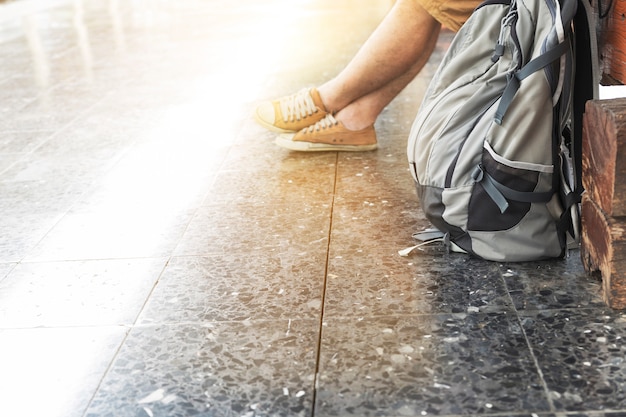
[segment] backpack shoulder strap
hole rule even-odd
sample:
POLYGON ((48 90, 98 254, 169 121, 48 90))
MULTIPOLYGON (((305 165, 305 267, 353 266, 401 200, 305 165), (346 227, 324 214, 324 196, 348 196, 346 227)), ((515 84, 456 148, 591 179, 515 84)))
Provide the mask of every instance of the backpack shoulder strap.
POLYGON ((583 192, 582 177, 582 134, 583 114, 585 110, 585 104, 588 100, 597 99, 599 86, 598 55, 598 47, 595 30, 595 20, 592 8, 587 0, 578 0, 578 6, 574 21, 575 49, 575 76, 573 90, 573 127, 573 136, 572 140, 573 154, 576 183, 574 193, 580 198, 583 192))

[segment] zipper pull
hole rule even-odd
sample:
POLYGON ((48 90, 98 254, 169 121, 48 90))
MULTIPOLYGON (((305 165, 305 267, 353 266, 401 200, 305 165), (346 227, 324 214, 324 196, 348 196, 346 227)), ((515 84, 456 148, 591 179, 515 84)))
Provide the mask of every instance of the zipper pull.
POLYGON ((500 31, 499 36, 494 49, 494 53, 491 58, 492 62, 497 62, 504 53, 505 49, 505 38, 504 40, 506 29, 508 28, 510 33, 510 28, 517 17, 517 11, 512 8, 507 14, 507 15, 502 18, 501 23, 501 27, 500 31))

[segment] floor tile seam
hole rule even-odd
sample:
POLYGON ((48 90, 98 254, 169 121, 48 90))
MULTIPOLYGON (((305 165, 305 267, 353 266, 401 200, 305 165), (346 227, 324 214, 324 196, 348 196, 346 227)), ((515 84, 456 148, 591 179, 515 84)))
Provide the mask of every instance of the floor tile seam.
MULTIPOLYGON (((181 229, 178 236, 172 244, 171 249, 168 254, 167 259, 166 266, 169 265, 173 257, 175 257, 176 252, 184 238, 190 226, 196 218, 198 214, 202 209, 202 203, 207 196, 206 193, 200 200, 198 204, 193 208, 190 209, 189 215, 184 225, 181 229)), ((212 180, 215 181, 215 175, 212 180)))
POLYGON ((342 204, 348 205, 351 204, 362 204, 366 200, 373 203, 380 202, 377 204, 383 204, 382 201, 389 202, 395 202, 408 205, 411 204, 416 213, 417 213, 422 211, 419 201, 407 198, 398 198, 397 195, 387 195, 382 193, 372 194, 367 194, 363 193, 359 194, 360 200, 353 200, 352 197, 355 193, 348 190, 346 191, 339 191, 337 194, 338 201, 342 204))
POLYGON ((464 318, 470 316, 483 316, 483 317, 496 315, 501 316, 507 316, 512 317, 513 310, 504 310, 500 311, 480 312, 419 312, 411 313, 389 314, 361 315, 348 315, 326 316, 325 319, 329 321, 349 321, 357 320, 361 322, 392 319, 415 319, 429 317, 445 317, 464 318))
POLYGON ((0 129, 0 133, 5 134, 9 134, 30 133, 42 133, 50 135, 54 134, 56 132, 54 129, 36 128, 31 129, 26 127, 22 129, 0 129))
POLYGON ((292 205, 294 202, 301 203, 313 202, 310 204, 325 202, 330 203, 330 200, 336 197, 334 192, 331 190, 319 194, 325 198, 318 201, 318 195, 305 195, 296 197, 278 198, 270 194, 266 196, 266 200, 262 200, 260 197, 254 196, 249 197, 244 195, 217 193, 212 189, 219 179, 219 172, 215 171, 211 184, 207 185, 207 197, 212 196, 217 199, 214 201, 207 201, 200 204, 202 206, 215 206, 228 205, 239 206, 252 204, 262 206, 277 206, 292 205))
MULTIPOLYGON (((530 410, 516 410, 518 411, 504 412, 488 412, 477 414, 435 414, 439 417, 545 417, 553 417, 554 415, 549 411, 540 411, 538 412, 530 410)), ((406 415, 400 414, 385 414, 385 417, 407 417, 406 415)), ((419 417, 428 416, 431 414, 415 414, 410 417, 419 417)), ((560 417, 565 417, 565 414, 558 413, 560 417)))
POLYGON ((530 318, 542 313, 556 313, 561 312, 565 313, 567 312, 575 314, 577 312, 598 312, 606 316, 613 317, 621 316, 626 318, 626 310, 615 310, 606 305, 599 305, 597 306, 564 307, 554 307, 542 309, 537 308, 525 309, 516 309, 516 312, 519 317, 530 318))
MULTIPOLYGON (((37 131, 51 132, 49 136, 44 140, 43 140, 36 146, 28 152, 24 154, 28 156, 34 153, 45 145, 68 129, 74 124, 88 114, 97 106, 101 103, 105 101, 111 94, 111 92, 108 92, 92 103, 86 107, 71 119, 63 125, 57 129, 53 130, 43 129, 38 129, 37 131)), ((60 84, 52 88, 59 88, 64 84, 60 84)), ((0 175, 7 171, 8 168, 0 172, 0 175)), ((11 167, 14 165, 16 164, 12 164, 11 167)))
POLYGON ((78 330, 85 329, 126 329, 126 332, 133 327, 130 323, 100 323, 96 324, 69 324, 25 326, 0 326, 0 332, 7 331, 32 331, 43 330, 47 331, 52 330, 69 330, 74 329, 78 330))
MULTIPOLYGON (((409 203, 416 212, 420 212, 422 209, 414 191, 402 190, 394 192, 389 192, 388 187, 385 187, 385 190, 379 190, 363 192, 356 192, 347 188, 353 186, 350 184, 340 184, 339 190, 337 193, 337 197, 342 204, 348 204, 352 201, 355 203, 363 203, 363 199, 367 199, 372 202, 381 201, 395 201, 409 205, 409 203), (359 200, 358 200, 352 196, 358 195, 359 200)), ((373 184, 363 184, 370 190, 382 184, 373 184)))
POLYGON ((341 168, 339 173, 344 175, 357 170, 362 172, 364 175, 369 173, 373 174, 386 175, 392 177, 397 177, 398 180, 406 180, 414 182, 411 176, 409 168, 409 163, 406 154, 400 154, 397 147, 379 147, 380 153, 368 157, 358 158, 351 155, 344 155, 339 162, 341 168))
MULTIPOLYGON (((208 252, 199 252, 195 253, 191 251, 187 250, 184 252, 177 252, 172 256, 172 260, 176 259, 180 259, 227 257, 244 257, 252 259, 254 258, 263 257, 266 259, 277 259, 281 252, 271 252, 274 250, 284 248, 284 246, 276 245, 265 245, 258 249, 261 251, 256 252, 254 248, 252 250, 248 248, 241 248, 234 250, 219 252, 210 251, 208 252)), ((316 255, 324 255, 326 250, 324 246, 319 246, 306 251, 316 255)), ((290 249, 306 249, 310 242, 306 242, 304 243, 290 244, 290 249)), ((324 238, 315 240, 311 243, 322 243, 324 238)))
POLYGON ((7 270, 3 276, 0 276, 0 284, 10 276, 10 275, 16 268, 19 264, 19 262, 0 262, 0 265, 8 265, 8 269, 7 270))
POLYGON ((1 178, 14 167, 18 165, 21 162, 28 159, 35 151, 51 140, 55 137, 58 131, 56 131, 49 134, 47 138, 44 139, 32 149, 26 152, 20 152, 18 158, 12 158, 12 162, 8 164, 6 168, 0 171, 0 178, 1 178))
MULTIPOLYGON (((507 412, 489 412, 478 414, 437 414, 438 417, 553 417, 557 416, 562 417, 580 417, 582 412, 588 417, 605 417, 606 413, 621 413, 625 411, 621 410, 605 410, 601 411, 595 410, 569 411, 561 411, 557 412, 541 410, 543 411, 535 411, 531 409, 526 410, 519 410, 507 412)), ((406 417, 406 415, 385 414, 385 417, 406 417)), ((424 416, 415 414, 415 417, 424 416)))
MULTIPOLYGON (((168 256, 164 257, 165 261, 158 276, 146 297, 133 322, 133 326, 137 325, 137 324, 145 310, 154 292, 175 256, 177 250, 183 240, 185 235, 196 216, 201 209, 201 205, 192 210, 186 221, 186 223, 173 243, 168 256)), ((215 175, 212 180, 215 181, 215 175)), ((202 199, 206 198, 206 196, 202 199)))
POLYGON ((138 261, 157 260, 161 260, 165 261, 169 259, 169 255, 162 256, 150 256, 128 257, 115 257, 93 258, 71 258, 65 259, 43 260, 38 260, 36 259, 17 262, 4 262, 7 264, 13 263, 26 265, 33 264, 57 263, 74 262, 91 262, 124 261, 138 261))
POLYGON ((556 412, 556 407, 552 398, 550 389, 544 375, 543 370, 536 355, 523 323, 522 319, 511 294, 511 291, 506 281, 503 271, 504 266, 497 265, 500 276, 500 281, 501 281, 514 312, 516 320, 522 334, 536 371, 543 389, 543 392, 551 412, 556 412))
POLYGON ((106 367, 102 373, 89 398, 86 402, 81 416, 86 417, 94 399, 95 399, 106 378, 109 374, 113 368, 114 364, 115 364, 120 353, 125 345, 128 338, 131 332, 132 328, 126 325, 127 328, 124 335, 121 339, 116 349, 114 350, 106 367))
POLYGON ((257 197, 247 198, 237 200, 229 199, 227 194, 217 195, 209 191, 204 198, 206 199, 212 196, 217 198, 216 200, 208 201, 203 200, 198 207, 219 207, 223 206, 238 207, 250 206, 269 207, 283 207, 287 206, 291 207, 295 204, 308 203, 313 207, 328 204, 332 201, 334 195, 331 193, 324 194, 324 199, 314 196, 313 198, 310 196, 302 196, 297 198, 291 197, 287 199, 280 201, 275 200, 270 202, 262 201, 257 197), (224 199, 220 200, 220 199, 223 195, 224 199))
MULTIPOLYGON (((252 259, 261 257, 265 259, 267 258, 267 253, 263 252, 256 253, 252 253, 247 249, 241 249, 241 250, 217 252, 206 252, 198 254, 186 253, 174 254, 169 257, 168 263, 174 261, 183 260, 202 259, 206 260, 211 259, 238 256, 244 257, 252 259)), ((325 249, 323 247, 317 251, 320 253, 325 253, 325 249)), ((14 262, 6 262, 6 264, 10 264, 14 262)), ((279 248, 282 246, 277 246, 273 248, 279 248)), ((146 258, 149 259, 159 259, 157 258, 146 258)))
POLYGON ((49 264, 74 263, 103 262, 113 262, 136 261, 162 260, 164 261, 169 260, 170 256, 168 255, 164 255, 160 256, 156 255, 157 256, 147 256, 127 257, 129 256, 111 257, 95 258, 91 257, 79 258, 55 258, 47 259, 39 257, 40 258, 30 258, 26 256, 21 260, 13 262, 5 262, 9 264, 14 263, 17 265, 26 265, 49 264))
POLYGON ((335 211, 335 198, 337 185, 339 153, 335 154, 335 167, 333 181, 333 195, 330 207, 330 212, 328 222, 326 248, 326 254, 321 295, 321 299, 318 324, 314 374, 312 400, 310 417, 315 417, 316 413, 317 397, 321 365, 325 315, 326 299, 328 280, 328 276, 330 265, 330 251, 332 239, 333 222, 335 211))
POLYGON ((146 322, 141 322, 136 324, 130 323, 113 323, 95 324, 91 325, 87 324, 42 325, 32 326, 0 326, 0 332, 9 331, 36 331, 40 330, 45 331, 61 330, 102 329, 124 329, 128 332, 165 327, 169 328, 184 327, 209 328, 228 325, 240 324, 254 328, 254 324, 282 323, 286 323, 288 328, 291 323, 310 323, 311 327, 316 329, 319 322, 319 318, 315 316, 309 317, 285 318, 269 318, 234 320, 212 320, 196 321, 192 320, 180 321, 146 322))
POLYGON ((133 320, 132 325, 135 326, 146 308, 154 292, 165 272, 166 271, 172 257, 169 257, 163 264, 159 273, 157 277, 154 281, 150 290, 145 296, 145 298, 141 306, 138 310, 133 320))
MULTIPOLYGON (((294 161, 292 167, 282 168, 278 171, 269 164, 263 168, 220 168, 215 170, 220 174, 235 174, 239 173, 248 175, 253 174, 259 175, 278 172, 285 173, 293 172, 297 173, 302 171, 304 167, 308 170, 322 168, 326 168, 330 171, 334 171, 334 166, 327 162, 317 161, 306 161, 306 165, 305 163, 298 164, 298 161, 294 161)), ((227 159, 230 152, 235 152, 233 144, 225 155, 225 163, 233 163, 227 159)))
MULTIPOLYGON (((190 209, 191 212, 186 222, 185 226, 181 228, 180 234, 172 246, 172 248, 167 255, 159 256, 151 256, 127 257, 123 256, 117 257, 95 258, 80 258, 58 259, 52 259, 30 258, 32 250, 44 241, 47 237, 67 216, 72 214, 73 210, 80 204, 84 196, 88 195, 93 187, 86 187, 85 191, 79 195, 69 207, 47 231, 19 261, 20 263, 33 262, 53 262, 103 260, 120 260, 143 259, 149 259, 168 258, 167 263, 180 243, 189 226, 202 206, 200 201, 195 207, 190 209)), ((118 155, 116 159, 103 174, 104 175, 114 170, 117 165, 121 163, 125 155, 131 152, 134 146, 129 146, 125 151, 118 155)), ((94 186, 98 184, 101 178, 96 178, 89 183, 94 186)), ((101 103, 106 97, 99 101, 101 103)))
POLYGON ((385 204, 385 202, 392 203, 401 203, 405 204, 409 203, 411 204, 416 203, 416 209, 419 209, 421 212, 421 207, 419 206, 419 202, 416 197, 411 196, 411 198, 399 197, 396 195, 392 195, 388 197, 383 196, 379 193, 380 194, 370 194, 372 195, 361 193, 347 193, 343 193, 346 195, 341 195, 341 193, 337 193, 339 200, 338 202, 344 204, 363 204, 363 199, 366 198, 373 200, 369 203, 380 204, 385 204))
MULTIPOLYGON (((190 251, 182 253, 176 253, 171 256, 171 261, 181 259, 179 260, 185 259, 190 260, 195 258, 198 259, 204 259, 224 257, 243 257, 252 259, 262 257, 268 260, 268 256, 273 254, 266 252, 261 252, 263 251, 256 252, 247 248, 235 250, 218 252, 212 251, 194 253, 190 251)), ((320 246, 320 248, 315 248, 310 251, 316 255, 324 254, 326 249, 320 246)), ((274 246, 269 246, 265 245, 262 249, 266 250, 279 249, 282 247, 278 245, 274 246)), ((304 244, 300 245, 300 247, 304 249, 304 244)), ((317 243, 322 242, 319 239, 317 243)), ((280 254, 276 253, 276 257, 280 254)))
MULTIPOLYGON (((418 200, 412 201, 407 198, 398 198, 394 196, 385 197, 380 194, 365 195, 359 198, 353 197, 354 193, 338 193, 334 191, 323 192, 318 195, 312 197, 308 195, 297 197, 291 197, 280 200, 274 200, 270 202, 263 201, 258 197, 245 197, 240 200, 235 200, 227 194, 216 194, 208 191, 206 197, 213 196, 217 199, 210 201, 205 200, 199 204, 203 207, 227 205, 247 205, 280 206, 291 205, 295 202, 300 203, 311 202, 312 205, 318 204, 331 203, 326 200, 334 200, 335 204, 343 206, 358 205, 364 204, 364 200, 375 205, 381 206, 387 203, 398 204, 390 207, 396 207, 400 204, 406 205, 413 204, 415 208, 415 212, 418 213, 420 209, 418 200)), ((215 171, 212 188, 218 179, 219 172, 215 171)))
MULTIPOLYGON (((86 108, 63 126, 49 135, 47 139, 43 140, 29 152, 25 153, 24 157, 15 161, 6 168, 0 172, 0 177, 22 161, 27 158, 52 140, 60 135, 76 122, 86 115, 98 104, 105 100, 107 96, 106 93, 102 98, 86 108)), ((26 260, 34 248, 35 248, 44 241, 49 234, 59 225, 68 214, 81 200, 89 191, 91 187, 85 187, 85 191, 76 196, 73 202, 68 205, 67 209, 63 211, 47 230, 36 243, 26 251, 19 261, 26 260)), ((98 181, 95 179, 88 184, 94 184, 98 181)))
POLYGON ((382 255, 387 258, 392 257, 400 261, 404 261, 408 264, 419 262, 421 260, 411 257, 405 257, 397 253, 414 245, 411 241, 406 244, 373 246, 371 247, 363 246, 357 250, 345 249, 352 244, 358 244, 363 241, 360 239, 349 240, 343 239, 343 236, 337 236, 337 231, 333 230, 334 234, 331 233, 330 257, 330 261, 341 260, 359 259, 365 256, 372 259, 378 259, 383 260, 382 255), (370 248, 375 249, 375 253, 369 255, 367 252, 370 248))
POLYGON ((286 323, 288 328, 291 323, 310 323, 313 328, 317 329, 316 324, 319 323, 319 318, 315 316, 305 317, 289 318, 285 317, 275 318, 265 318, 245 319, 237 320, 233 319, 227 320, 183 320, 179 321, 145 322, 139 321, 139 323, 126 326, 130 331, 164 327, 170 328, 183 327, 212 328, 212 327, 239 324, 247 326, 254 330, 254 324, 286 323))
POLYGON ((69 3, 69 0, 50 0, 46 3, 35 0, 23 0, 19 3, 10 3, 0 6, 0 11, 6 14, 2 19, 15 18, 24 18, 29 15, 35 15, 39 13, 45 13, 69 3), (13 13, 10 15, 6 15, 9 11, 13 13), (40 4, 45 4, 45 6, 41 8, 40 4))
MULTIPOLYGON (((291 317, 286 316, 257 318, 202 320, 166 320, 160 321, 142 320, 139 313, 135 323, 125 322, 88 324, 82 323, 78 324, 48 324, 28 326, 0 326, 0 330, 20 330, 82 328, 124 328, 133 329, 162 326, 174 327, 179 326, 207 326, 240 323, 245 324, 280 322, 319 322, 319 314, 303 315, 291 317)), ((463 313, 451 312, 390 314, 384 315, 358 315, 352 316, 346 315, 330 316, 326 315, 323 322, 323 327, 335 323, 340 324, 348 322, 375 323, 381 320, 398 319, 409 319, 432 318, 437 317, 441 319, 448 318, 463 318, 469 316, 510 316, 510 311, 497 311, 486 313, 463 313)))
MULTIPOLYGON (((129 328, 136 323, 139 317, 149 300, 151 295, 168 265, 167 257, 145 257, 143 258, 117 258, 61 261, 24 261, 16 264, 12 271, 19 265, 54 264, 64 264, 73 263, 77 264, 84 263, 116 262, 143 261, 158 261, 162 262, 161 269, 150 290, 133 320, 128 322, 120 323, 99 323, 91 325, 82 323, 70 324, 61 324, 57 325, 47 324, 32 326, 12 326, 11 329, 20 328, 28 328, 32 329, 43 328, 73 328, 77 327, 81 328, 104 327, 120 327, 129 328)), ((0 283, 4 281, 9 275, 9 274, 2 279, 0 279, 0 283)), ((0 325, 0 330, 8 328, 0 325)))
MULTIPOLYGON (((141 322, 141 318, 149 302, 151 297, 172 260, 175 256, 171 255, 164 264, 158 278, 155 281, 149 293, 146 297, 142 306, 139 310, 132 325, 129 328, 123 340, 113 356, 107 368, 88 402, 83 415, 86 415, 103 382, 109 373, 126 342, 129 336, 136 330, 161 328, 166 327, 172 328, 181 327, 209 328, 211 327, 236 323, 245 323, 247 326, 254 322, 274 323, 278 321, 274 319, 258 320, 242 320, 238 321, 234 320, 216 321, 187 321, 171 322, 151 323, 141 322)), ((174 246, 174 251, 179 244, 185 232, 183 232, 174 246)), ((287 329, 289 330, 291 326, 291 319, 283 320, 288 322, 287 329)), ((193 216, 190 216, 190 219, 185 228, 186 232, 193 216)), ((314 319, 310 320, 315 323, 314 319)))

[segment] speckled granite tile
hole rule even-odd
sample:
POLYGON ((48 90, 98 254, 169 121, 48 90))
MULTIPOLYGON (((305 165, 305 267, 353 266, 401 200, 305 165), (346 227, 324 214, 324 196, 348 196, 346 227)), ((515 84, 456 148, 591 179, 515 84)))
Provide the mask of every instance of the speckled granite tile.
POLYGON ((0 216, 0 244, 0 262, 18 262, 24 259, 59 220, 63 214, 52 212, 44 215, 25 212, 20 214, 12 214, 9 216, 0 216))
POLYGON ((18 160, 3 173, 3 177, 10 181, 20 182, 29 181, 36 181, 45 182, 46 180, 53 179, 67 183, 71 183, 76 181, 85 182, 90 182, 95 180, 106 172, 115 162, 118 155, 116 154, 103 155, 103 158, 88 156, 83 158, 79 155, 55 155, 39 153, 34 153, 25 158, 21 158, 18 160))
MULTIPOLYGON (((224 171, 258 172, 269 173, 277 169, 287 171, 306 171, 312 168, 317 170, 309 174, 311 182, 323 180, 328 177, 327 173, 319 171, 323 167, 335 167, 337 162, 337 152, 293 152, 275 145, 274 141, 277 133, 266 130, 253 121, 248 119, 236 141, 236 146, 233 146, 226 158, 222 167, 224 171)), ((254 107, 248 109, 253 115, 254 107)), ((334 168, 332 176, 334 176, 334 168)))
POLYGON ((261 254, 221 255, 209 257, 194 257, 172 258, 152 294, 140 318, 140 323, 197 322, 260 319, 314 318, 320 316, 325 269, 326 254, 321 250, 317 252, 298 254, 294 253, 271 256, 261 254))
POLYGON ((522 331, 515 317, 499 313, 487 314, 427 315, 368 319, 326 320, 323 329, 316 412, 320 416, 378 416, 469 415, 515 412, 521 410, 536 412, 550 411, 545 392, 522 331))
MULTIPOLYGON (((48 178, 40 180, 29 180, 21 181, 3 176, 4 181, 0 181, 0 210, 3 214, 0 218, 0 261, 20 261, 31 251, 81 196, 90 184, 81 182, 81 179, 75 179, 75 182, 66 182, 58 178, 48 178)), ((24 172, 22 178, 30 177, 31 173, 24 172)), ((32 176, 38 176, 34 172, 32 176)))
POLYGON ((207 203, 224 202, 277 203, 289 203, 293 201, 326 202, 331 203, 335 182, 335 161, 327 158, 315 158, 311 160, 303 159, 282 161, 278 152, 273 163, 267 164, 263 170, 253 171, 244 169, 220 172, 205 199, 207 203))
POLYGON ((567 417, 626 417, 626 410, 624 411, 614 411, 600 412, 596 412, 590 411, 592 412, 578 413, 559 413, 554 416, 558 417, 564 415, 567 417))
MULTIPOLYGON (((136 120, 131 116, 126 115, 124 109, 104 111, 104 108, 95 108, 89 113, 81 116, 77 114, 64 128, 60 129, 43 142, 28 158, 24 158, 2 176, 12 180, 39 180, 52 178, 61 179, 67 182, 79 181, 93 181, 105 174, 135 142, 139 131, 147 126, 138 125, 136 120)), ((87 111, 89 106, 85 105, 81 112, 87 111)))
POLYGON ((48 139, 52 133, 51 131, 29 131, 25 132, 0 132, 0 154, 10 153, 8 154, 26 153, 31 152, 48 139))
POLYGON ((141 327, 132 330, 86 412, 86 417, 124 417, 148 415, 173 417, 200 416, 310 416, 312 403, 319 322, 298 320, 251 321, 218 324, 141 327))
MULTIPOLYGON (((170 256, 193 215, 194 210, 181 208, 176 205, 170 206, 166 204, 146 207, 139 205, 131 206, 128 201, 117 199, 95 208, 70 210, 26 256, 24 260, 41 262, 46 261, 134 258, 150 258, 170 256)), ((138 196, 129 195, 131 201, 138 196)))
POLYGON ((0 283, 9 273, 9 272, 13 270, 17 264, 18 263, 0 263, 0 283))
POLYGON ((94 392, 112 360, 128 329, 121 327, 74 327, 70 328, 0 330, 0 390, 2 397, 0 404, 0 415, 16 417, 48 416, 53 417, 82 417, 94 392))
POLYGON ((29 102, 18 112, 13 112, 11 117, 6 117, 0 120, 0 130, 9 131, 34 130, 49 130, 54 131, 62 129, 102 99, 102 95, 90 94, 90 92, 83 92, 76 89, 73 93, 57 85, 51 85, 49 81, 45 81, 43 85, 35 86, 39 88, 33 91, 35 94, 29 102))
POLYGON ((339 158, 337 181, 337 194, 347 200, 357 197, 362 198, 383 198, 391 200, 411 200, 415 202, 415 209, 420 210, 416 194, 414 182, 408 169, 405 145, 403 147, 404 152, 400 153, 391 149, 380 149, 376 152, 364 153, 340 153, 339 158))
POLYGON ((626 417, 626 411, 597 412, 591 411, 592 412, 576 413, 559 412, 557 413, 548 413, 524 412, 520 411, 520 412, 500 414, 490 414, 490 416, 497 417, 626 417))
POLYGON ((3 153, 5 154, 0 154, 0 175, 6 170, 16 163, 16 161, 17 161, 26 156, 26 154, 9 154, 3 153))
MULTIPOLYGON (((72 206, 84 193, 89 187, 89 183, 77 178, 74 182, 67 182, 62 179, 52 177, 29 180, 25 178, 31 177, 29 173, 23 173, 24 180, 4 177, 0 182, 0 210, 6 216, 15 216, 14 220, 20 216, 25 216, 29 215, 47 217, 52 214, 62 214, 69 210, 72 206)), ((36 173, 31 176, 38 177, 36 173)))
POLYGON ((551 310, 539 312, 522 312, 521 321, 538 362, 555 406, 558 411, 626 410, 626 368, 624 359, 626 352, 623 336, 626 332, 626 315, 620 312, 597 309, 579 309, 575 310, 551 310))
POLYGON ((46 263, 20 263, 0 284, 0 328, 10 328, 48 326, 75 326, 132 324, 136 319, 144 303, 162 271, 166 261, 165 259, 136 259, 134 260, 113 260, 46 263))
POLYGON ((580 259, 579 250, 574 250, 566 259, 536 262, 502 264, 500 268, 516 308, 520 310, 538 310, 589 307, 603 307, 601 282, 585 272, 580 259))
MULTIPOLYGON (((215 146, 204 137, 186 135, 184 139, 174 140, 176 136, 163 125, 158 125, 157 129, 146 132, 140 142, 133 145, 107 173, 96 181, 90 193, 85 195, 76 205, 76 211, 87 212, 96 212, 101 207, 110 206, 112 201, 123 201, 130 207, 129 211, 138 212, 144 210, 154 217, 192 210, 200 205, 208 189, 214 181, 215 174, 228 150, 219 146, 215 146)), ((112 210, 120 210, 117 206, 112 210)))
POLYGON ((512 306, 496 265, 459 254, 431 253, 401 258, 395 250, 386 248, 370 248, 368 252, 350 253, 340 250, 333 250, 330 257, 328 271, 327 293, 325 303, 325 317, 364 317, 432 313, 469 313, 503 311, 512 311, 512 306))
POLYGON ((316 253, 327 248, 330 222, 330 205, 322 204, 318 205, 301 202, 295 202, 289 205, 230 204, 205 206, 200 208, 192 220, 175 251, 175 255, 203 255, 227 253, 241 255, 250 253, 283 258, 290 256, 302 256, 308 252, 316 253))
POLYGON ((368 252, 372 246, 378 248, 382 247, 400 250, 416 244, 411 234, 431 226, 425 218, 416 200, 385 199, 384 197, 365 197, 361 199, 339 200, 335 202, 333 213, 333 221, 331 238, 333 247, 341 248, 350 253, 361 251, 368 252))
MULTIPOLYGON (((13 73, 7 70, 3 67, 0 72, 7 77, 0 82, 0 113, 5 114, 11 114, 20 110, 34 100, 38 92, 36 87, 34 86, 30 77, 25 77, 20 74, 13 73)), ((0 51, 6 53, 6 43, 0 41, 0 51)), ((27 126, 23 128, 29 128, 27 126)))

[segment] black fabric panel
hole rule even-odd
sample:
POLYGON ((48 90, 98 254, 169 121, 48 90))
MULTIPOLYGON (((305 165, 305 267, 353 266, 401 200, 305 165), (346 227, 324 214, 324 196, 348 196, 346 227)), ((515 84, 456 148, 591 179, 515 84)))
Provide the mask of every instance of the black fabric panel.
MULTIPOLYGON (((507 230, 517 225, 529 211, 531 207, 531 203, 508 200, 509 207, 503 214, 497 205, 486 192, 482 185, 478 182, 473 189, 468 208, 468 230, 475 231, 494 231, 507 230)), ((486 150, 483 155, 483 169, 487 172, 498 182, 516 191, 531 192, 535 190, 539 179, 539 173, 532 171, 513 168, 496 162, 486 150)))
POLYGON ((462 229, 449 224, 442 218, 445 207, 442 202, 442 195, 443 189, 435 187, 427 187, 416 184, 418 197, 424 212, 428 220, 439 230, 450 235, 450 240, 454 242, 468 252, 473 254, 470 236, 462 229), (457 242, 462 242, 462 246, 457 242))

